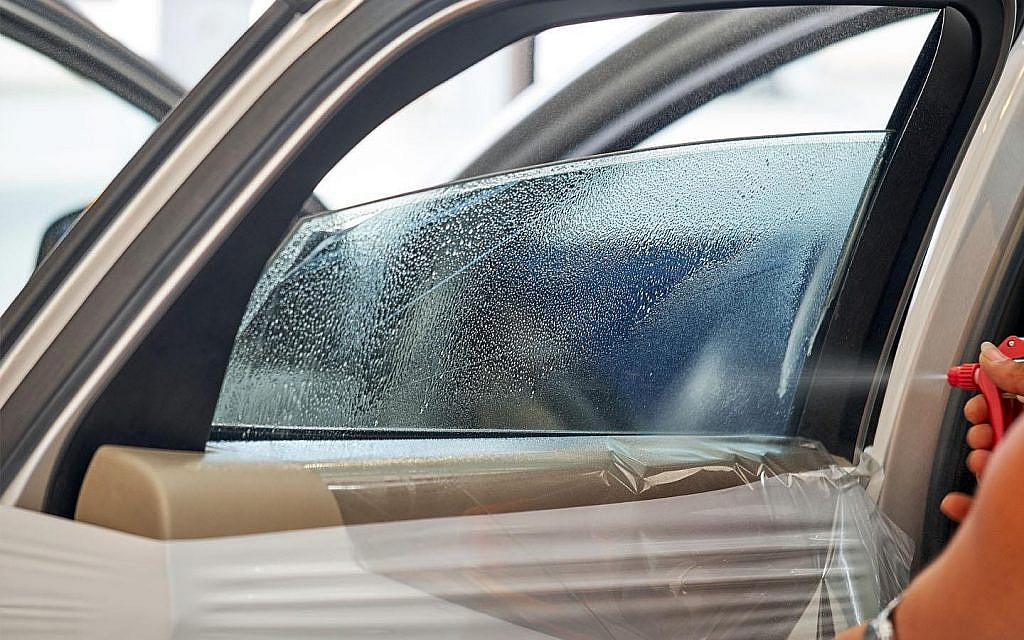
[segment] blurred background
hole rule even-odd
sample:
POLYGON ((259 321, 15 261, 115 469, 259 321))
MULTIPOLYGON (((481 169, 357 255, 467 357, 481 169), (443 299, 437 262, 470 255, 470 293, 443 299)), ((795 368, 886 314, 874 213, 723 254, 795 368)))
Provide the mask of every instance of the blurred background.
MULTIPOLYGON (((346 156, 322 181, 316 193, 329 208, 340 208, 449 181, 515 121, 587 69, 666 17, 647 16, 556 28, 501 50, 426 94, 389 119, 346 156)), ((157 125, 152 118, 38 53, 8 39, 0 37, 0 223, 4 228, 0 259, 0 309, 5 309, 35 268, 42 233, 59 216, 86 206, 107 184, 157 125)), ((652 146, 745 136, 818 131, 883 129, 934 18, 924 15, 866 33, 802 58, 701 107, 640 145, 652 146)), ((113 37, 153 63, 186 88, 192 87, 271 2, 267 0, 72 0, 68 3, 113 37)))

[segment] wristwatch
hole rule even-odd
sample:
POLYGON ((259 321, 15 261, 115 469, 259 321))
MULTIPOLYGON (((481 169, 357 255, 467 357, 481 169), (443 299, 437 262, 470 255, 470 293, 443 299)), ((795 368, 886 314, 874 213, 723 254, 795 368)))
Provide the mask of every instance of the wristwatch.
POLYGON ((868 624, 863 635, 863 640, 896 640, 896 635, 893 620, 893 613, 901 598, 898 597, 893 600, 872 620, 868 624))

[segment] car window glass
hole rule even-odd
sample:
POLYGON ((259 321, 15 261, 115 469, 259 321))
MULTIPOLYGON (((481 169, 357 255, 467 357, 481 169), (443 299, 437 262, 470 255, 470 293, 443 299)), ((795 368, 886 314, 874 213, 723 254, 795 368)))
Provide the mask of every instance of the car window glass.
POLYGON ((0 85, 4 86, 0 106, 0 135, 4 142, 0 155, 0 224, 3 230, 0 257, 0 309, 6 309, 35 269, 48 228, 55 241, 69 227, 74 217, 67 215, 79 211, 94 199, 157 125, 151 117, 99 86, 74 74, 45 56, 5 37, 0 37, 0 85))
POLYGON ((257 286, 239 332, 215 419, 218 424, 292 426, 328 429, 527 430, 786 434, 792 397, 848 233, 873 179, 888 133, 870 132, 741 140, 618 154, 466 182, 304 220, 273 260, 257 286))
POLYGON ((727 106, 739 96, 755 106, 764 81, 784 88, 790 74, 800 86, 778 102, 782 112, 826 75, 846 73, 833 100, 873 106, 847 118, 821 118, 796 135, 744 138, 757 113, 721 110, 736 123, 735 136, 707 127, 708 139, 733 138, 606 155, 502 173, 395 197, 396 192, 447 182, 480 147, 479 130, 526 104, 536 106, 539 77, 561 87, 601 59, 596 46, 573 46, 588 27, 612 49, 671 18, 662 16, 561 27, 502 49, 411 103, 365 138, 321 183, 317 191, 329 206, 358 205, 302 220, 273 256, 253 293, 237 337, 215 418, 215 436, 258 438, 269 429, 304 428, 378 433, 504 431, 724 433, 788 434, 801 372, 827 311, 833 280, 884 165, 890 137, 889 120, 936 16, 931 13, 866 41, 869 47, 894 36, 917 41, 886 60, 867 56, 868 66, 837 72, 833 60, 859 61, 864 43, 814 54, 719 99, 727 106), (561 55, 579 60, 540 65, 538 55, 562 39, 561 55), (864 90, 865 78, 884 66, 874 90, 864 90))

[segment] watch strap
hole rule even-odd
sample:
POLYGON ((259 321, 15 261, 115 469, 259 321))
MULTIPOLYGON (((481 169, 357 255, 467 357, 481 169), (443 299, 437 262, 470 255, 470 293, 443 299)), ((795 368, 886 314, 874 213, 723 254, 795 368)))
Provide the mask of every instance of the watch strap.
POLYGON ((899 602, 898 596, 892 601, 873 619, 869 621, 863 636, 864 640, 896 640, 895 629, 893 622, 892 615, 899 602))

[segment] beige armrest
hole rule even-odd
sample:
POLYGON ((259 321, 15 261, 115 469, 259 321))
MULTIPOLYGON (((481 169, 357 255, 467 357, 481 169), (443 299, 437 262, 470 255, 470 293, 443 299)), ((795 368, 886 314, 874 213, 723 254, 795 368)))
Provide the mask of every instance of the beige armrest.
POLYGON ((340 525, 342 521, 337 503, 327 486, 316 473, 297 464, 221 461, 207 454, 106 445, 97 450, 85 475, 75 514, 77 520, 156 539, 176 539, 214 537, 340 525))

